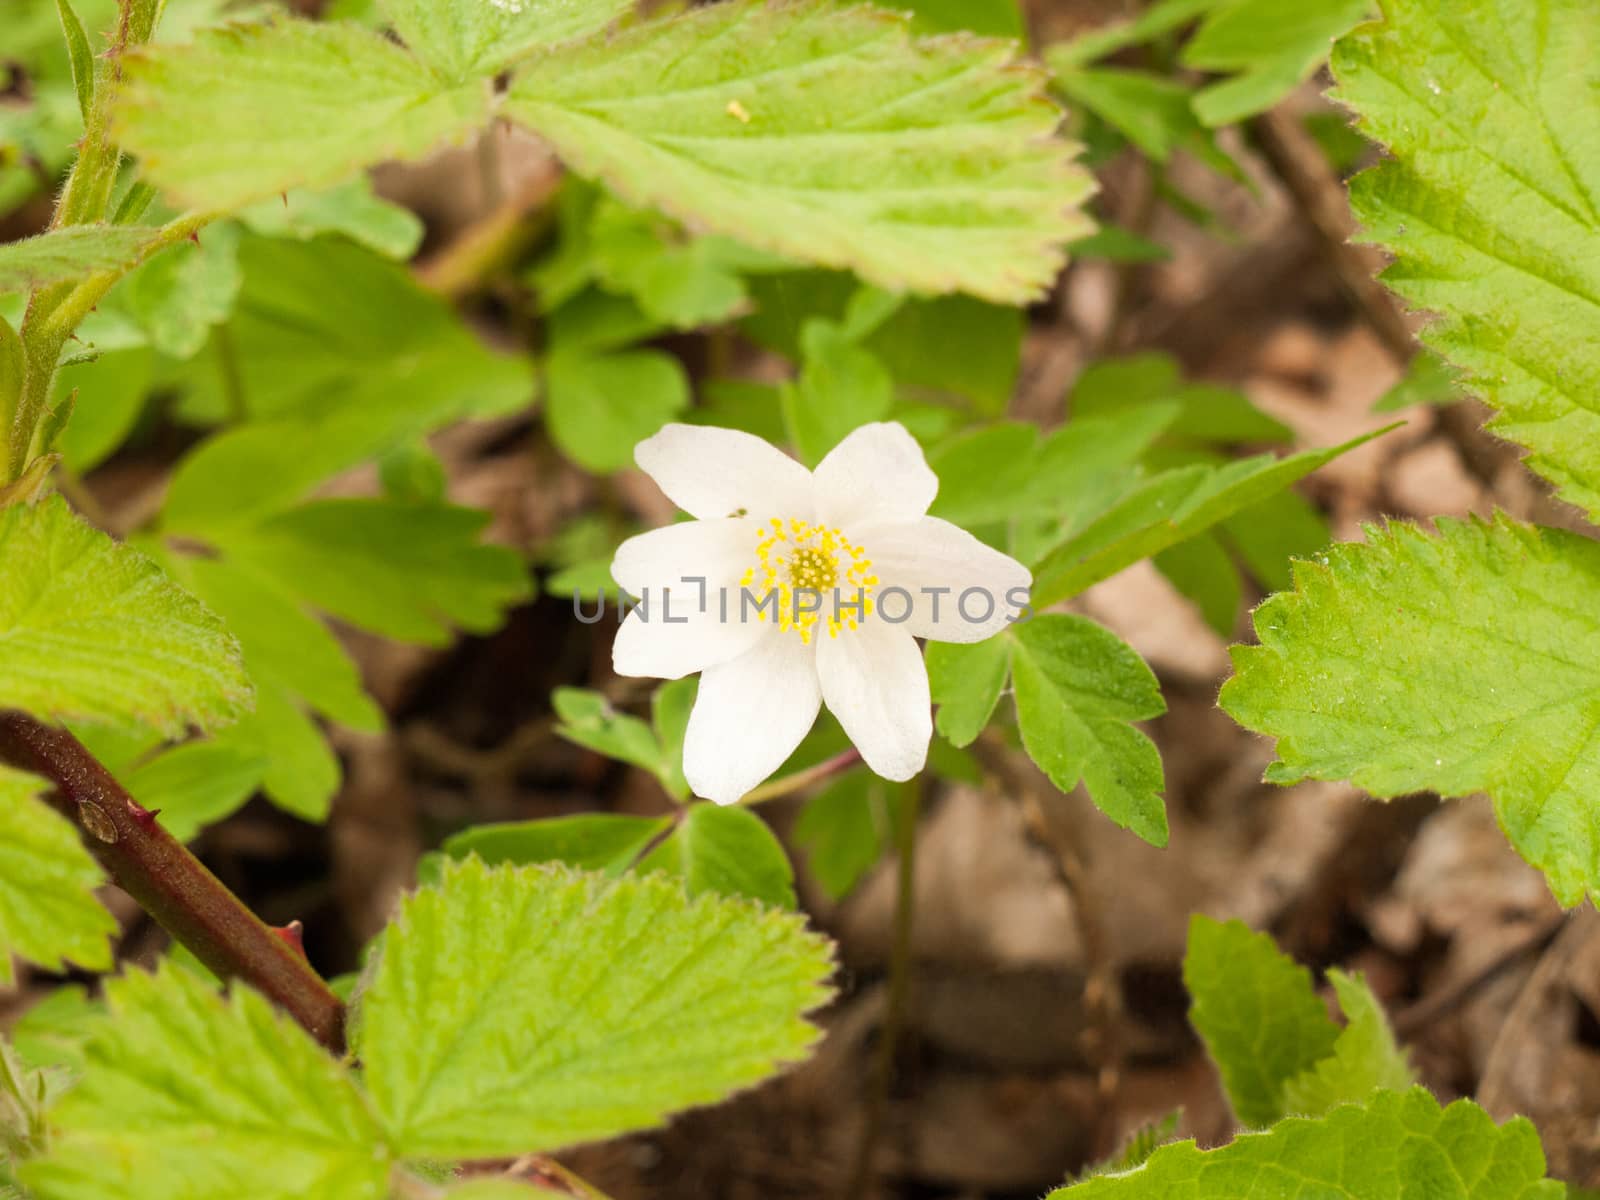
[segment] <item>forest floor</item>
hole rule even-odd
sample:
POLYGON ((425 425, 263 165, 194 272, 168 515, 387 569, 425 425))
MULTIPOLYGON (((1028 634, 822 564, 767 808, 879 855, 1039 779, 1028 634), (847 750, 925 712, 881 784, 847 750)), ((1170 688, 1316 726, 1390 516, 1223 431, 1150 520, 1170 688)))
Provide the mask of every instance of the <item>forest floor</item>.
MULTIPOLYGON (((616 1200, 746 1200, 847 1195, 866 1125, 879 1121, 869 1196, 1034 1198, 1150 1120, 1182 1107, 1180 1133, 1214 1144, 1233 1132, 1219 1083, 1186 1022, 1181 962, 1190 914, 1243 918, 1316 970, 1338 965, 1363 971, 1385 1004, 1425 1084, 1445 1099, 1472 1092, 1497 1117, 1523 1111, 1537 1120, 1555 1175, 1594 1186, 1600 1176, 1600 916, 1563 917, 1538 873, 1510 850, 1485 799, 1444 803, 1425 795, 1382 804, 1341 783, 1278 788, 1260 782, 1272 746, 1233 724, 1214 702, 1229 668, 1227 642, 1147 563, 1091 589, 1075 605, 1126 638, 1158 671, 1170 710, 1148 726, 1165 759, 1172 842, 1161 851, 1112 826, 1080 795, 1021 798, 1015 786, 942 786, 928 795, 919 834, 908 1033, 881 1113, 872 1090, 897 890, 892 859, 841 904, 803 897, 819 926, 839 940, 841 996, 823 1016, 829 1034, 814 1060, 764 1088, 652 1134, 577 1153, 571 1163, 616 1200)), ((1332 445, 1398 420, 1401 427, 1327 466, 1302 485, 1342 538, 1360 538, 1363 522, 1495 511, 1572 524, 1481 425, 1485 413, 1471 404, 1372 413, 1404 369, 1403 319, 1360 281, 1375 264, 1344 241, 1341 183, 1274 118, 1254 132, 1275 150, 1229 145, 1252 177, 1248 188, 1179 161, 1174 181, 1217 211, 1225 232, 1200 229, 1149 199, 1149 178, 1133 159, 1104 171, 1100 211, 1172 248, 1171 261, 1133 268, 1077 263, 1048 302, 1033 310, 1015 413, 1050 423, 1089 357, 1159 351, 1175 356, 1191 379, 1233 385, 1294 430, 1300 447, 1332 445)), ((611 687, 608 623, 580 625, 566 599, 544 598, 516 611, 501 633, 432 652, 350 635, 367 681, 393 718, 387 735, 338 735, 348 777, 327 827, 304 825, 258 802, 203 836, 202 856, 269 921, 303 920, 311 959, 330 973, 352 969, 426 849, 465 824, 590 811, 659 812, 670 803, 650 779, 555 738, 546 701, 553 686, 611 687)), ((595 504, 595 481, 564 463, 527 419, 456 429, 440 438, 455 500, 494 512, 493 538, 534 553, 563 521, 595 504)), ((436 244, 448 243, 479 209, 469 151, 465 159, 385 174, 384 190, 422 210, 436 244)), ((118 458, 93 483, 107 511, 145 494, 169 464, 158 452, 118 458)), ((644 478, 622 478, 615 491, 648 522, 670 511, 644 478)), ((153 957, 163 936, 123 902, 129 960, 153 957)), ((515 147, 502 158, 508 196, 549 167, 515 147)), ((768 809, 781 833, 793 819, 797 799, 768 809)), ((54 984, 37 978, 23 1005, 54 984)), ((1314 84, 1296 102, 1322 106, 1314 84)), ((507 338, 486 309, 485 333, 507 338)), ((1232 641, 1252 636, 1243 616, 1232 641)))

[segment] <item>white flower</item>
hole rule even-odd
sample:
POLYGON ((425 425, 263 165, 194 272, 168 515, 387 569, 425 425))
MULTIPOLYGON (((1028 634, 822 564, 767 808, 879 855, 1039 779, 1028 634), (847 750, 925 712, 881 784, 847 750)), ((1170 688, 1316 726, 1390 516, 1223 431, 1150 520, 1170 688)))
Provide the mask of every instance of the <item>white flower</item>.
POLYGON ((678 506, 697 519, 638 535, 620 546, 611 568, 619 587, 645 602, 623 620, 613 650, 619 675, 673 678, 702 673, 684 747, 685 776, 697 795, 731 804, 774 772, 807 735, 824 701, 875 773, 902 781, 922 770, 932 732, 929 684, 917 637, 962 643, 984 640, 1021 615, 1032 577, 1022 565, 946 521, 925 516, 939 485, 915 440, 898 423, 878 423, 851 432, 812 472, 754 435, 720 428, 670 425, 635 449, 637 462, 678 506))

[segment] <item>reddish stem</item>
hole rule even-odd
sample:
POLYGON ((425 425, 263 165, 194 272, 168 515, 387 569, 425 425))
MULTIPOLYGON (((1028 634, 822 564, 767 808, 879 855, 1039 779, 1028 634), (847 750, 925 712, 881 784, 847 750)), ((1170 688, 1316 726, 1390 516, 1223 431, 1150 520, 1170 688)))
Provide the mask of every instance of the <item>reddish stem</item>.
POLYGON ((242 980, 287 1012, 329 1050, 343 1051, 345 1006, 288 940, 258 918, 116 781, 73 735, 17 712, 0 712, 0 761, 50 781, 55 789, 45 798, 79 828, 84 841, 115 883, 131 895, 165 930, 221 978, 242 980))

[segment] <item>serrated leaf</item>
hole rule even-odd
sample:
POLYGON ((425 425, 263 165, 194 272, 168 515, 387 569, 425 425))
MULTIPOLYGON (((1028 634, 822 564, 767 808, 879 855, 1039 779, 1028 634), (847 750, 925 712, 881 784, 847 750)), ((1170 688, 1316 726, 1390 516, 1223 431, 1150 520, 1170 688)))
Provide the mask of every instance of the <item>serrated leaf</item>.
POLYGON ((1592 249, 1600 240, 1600 109, 1592 69, 1600 51, 1600 10, 1583 0, 1468 0, 1443 6, 1419 0, 1386 0, 1383 23, 1363 27, 1341 41, 1333 58, 1339 98, 1358 112, 1364 132, 1388 146, 1391 157, 1352 184, 1352 203, 1368 238, 1383 245, 1396 259, 1382 279, 1414 307, 1438 315, 1421 340, 1465 373, 1464 386, 1501 410, 1489 428, 1529 449, 1528 465, 1555 483, 1565 499, 1600 517, 1600 263, 1592 249))
POLYGON ((826 942, 806 931, 801 919, 716 896, 689 900, 676 882, 648 877, 611 881, 554 868, 491 868, 472 860, 445 866, 441 884, 411 896, 379 944, 376 969, 363 1000, 354 1036, 370 1094, 396 1147, 405 1155, 443 1158, 510 1157, 655 1126, 668 1112, 721 1099, 803 1056, 818 1034, 802 1015, 825 1001, 832 964, 826 942))
POLYGON ((1218 1149, 1203 1152, 1190 1140, 1157 1149, 1142 1167, 1127 1173, 1100 1177, 1052 1192, 1046 1200, 1237 1200, 1242 1196, 1350 1197, 1367 1200, 1562 1200, 1565 1185, 1544 1178, 1545 1162, 1536 1131, 1526 1119, 1516 1118, 1497 1128, 1490 1116, 1470 1101, 1460 1100, 1444 1109, 1424 1089, 1382 1093, 1363 1106, 1345 1106, 1318 1120, 1290 1119, 1263 1133, 1245 1135, 1218 1149))
POLYGON ((141 172, 176 201, 208 210, 229 210, 298 187, 321 187, 339 183, 359 168, 385 160, 420 158, 447 140, 461 140, 488 120, 489 89, 486 79, 449 85, 406 51, 373 32, 350 24, 280 20, 201 31, 190 44, 147 46, 125 56, 113 128, 120 145, 140 157, 141 172))
POLYGON ((766 4, 753 0, 730 0, 536 58, 512 84, 504 112, 547 138, 578 173, 603 180, 625 198, 761 249, 850 270, 886 288, 934 292, 964 291, 1006 304, 1037 296, 1060 269, 1062 244, 1092 229, 1077 208, 1093 188, 1090 176, 1070 164, 1071 146, 1051 138, 1058 114, 1040 92, 1040 78, 1011 64, 1011 45, 961 39, 911 42, 902 16, 821 0, 766 4))
POLYGON ((793 909, 796 905, 793 870, 783 846, 763 820, 750 810, 696 802, 685 811, 675 831, 637 865, 640 872, 660 871, 683 880, 688 896, 711 894, 752 899, 774 908, 793 909))
POLYGON ((1331 43, 1371 13, 1375 0, 1312 0, 1288 5, 1280 0, 1230 0, 1213 8, 1182 52, 1181 61, 1187 66, 1204 70, 1238 72, 1234 77, 1211 85, 1195 95, 1194 110, 1206 125, 1215 127, 1236 122, 1272 107, 1314 72, 1328 56, 1331 43))
POLYGON ((382 0, 382 7, 397 32, 413 51, 450 81, 459 83, 494 75, 517 58, 538 47, 568 41, 599 30, 634 8, 634 0, 470 0, 458 3, 442 3, 438 0, 382 0))
POLYGON ((1315 991, 1309 971, 1278 950, 1272 939, 1238 921, 1220 922, 1198 915, 1191 918, 1183 980, 1192 1000, 1189 1017, 1218 1068, 1236 1116, 1245 1127, 1266 1127, 1286 1114, 1285 1089, 1290 1082, 1333 1054, 1340 1032, 1315 991))
POLYGON ((1280 459, 1268 454, 1232 461, 1216 468, 1196 463, 1152 476, 1085 527, 1051 550, 1035 568, 1034 605, 1043 608, 1075 595, 1132 564, 1161 551, 1275 495, 1328 462, 1389 430, 1385 429, 1327 449, 1306 451, 1280 459))
POLYGON ((225 543, 231 557, 250 564, 277 580, 308 603, 355 626, 394 639, 425 645, 447 645, 454 627, 485 634, 500 626, 505 608, 529 595, 528 574, 518 555, 508 548, 480 543, 479 536, 489 519, 489 513, 447 505, 402 503, 384 499, 347 498, 310 502, 229 536, 225 543))
POLYGON ((1591 818, 1600 769, 1594 731, 1600 727, 1600 677, 1594 666, 1600 631, 1600 543, 1562 531, 1525 526, 1502 516, 1493 523, 1440 521, 1437 538, 1406 524, 1370 531, 1371 545, 1335 545, 1323 561, 1296 563, 1296 590, 1272 597, 1254 613, 1260 646, 1233 648, 1235 675, 1223 687, 1220 702, 1236 721, 1278 739, 1279 761, 1268 772, 1272 780, 1348 779, 1381 798, 1428 790, 1453 798, 1488 791, 1513 847, 1544 872, 1555 895, 1568 906, 1600 891, 1600 834, 1591 818))
POLYGON ((86 225, 64 227, 21 240, 0 245, 0 293, 27 290, 51 283, 85 277, 96 272, 133 263, 143 248, 159 233, 155 229, 139 226, 86 225))
POLYGON ((1084 617, 1047 613, 1020 622, 1006 635, 1012 645, 1012 670, 1018 720, 1025 750, 1060 790, 1071 791, 1082 781, 1093 803, 1117 824, 1158 846, 1167 843, 1167 821, 1161 793, 1164 783, 1160 756, 1154 744, 1132 724, 1158 716, 1166 710, 1157 681, 1143 659, 1112 632, 1084 617))
POLYGON ((251 694, 236 645, 218 619, 173 583, 143 554, 115 542, 77 517, 57 495, 33 507, 14 506, 0 513, 0 647, 0 707, 20 709, 55 721, 68 719, 147 727, 176 738, 192 726, 204 729, 228 723, 246 708, 251 694))
POLYGON ((249 1196, 256 1200, 379 1200, 387 1194, 388 1153, 366 1104, 342 1066, 258 994, 238 986, 226 1000, 197 975, 167 962, 153 976, 135 970, 107 984, 110 1012, 85 1050, 86 1068, 80 1082, 51 1110, 52 1140, 48 1155, 23 1165, 23 1178, 38 1200, 214 1200, 221 1196, 249 1196))
POLYGON ((68 962, 93 970, 105 970, 111 966, 110 938, 118 924, 92 894, 105 878, 84 847, 73 825, 38 798, 43 782, 0 765, 0 985, 9 988, 14 982, 13 956, 19 956, 48 970, 61 971, 68 962))
POLYGON ((1331 968, 1327 973, 1347 1022, 1334 1044, 1333 1054, 1286 1082, 1282 1091, 1286 1111, 1298 1115, 1319 1116, 1343 1104, 1360 1102, 1378 1090, 1404 1090, 1416 1081, 1404 1053, 1399 1049, 1378 1000, 1362 978, 1331 968))

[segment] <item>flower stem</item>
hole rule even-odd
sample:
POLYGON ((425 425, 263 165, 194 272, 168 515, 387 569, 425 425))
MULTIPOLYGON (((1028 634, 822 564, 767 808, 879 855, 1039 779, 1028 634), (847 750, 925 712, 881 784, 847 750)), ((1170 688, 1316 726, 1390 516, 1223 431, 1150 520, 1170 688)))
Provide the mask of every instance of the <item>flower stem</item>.
POLYGON ((20 712, 0 712, 0 762, 42 777, 55 786, 46 798, 78 827, 87 846, 117 885, 130 894, 168 933, 223 979, 241 979, 287 1012, 325 1046, 337 1052, 343 1049, 345 1007, 296 947, 263 922, 154 819, 68 731, 46 725, 20 712))
POLYGON ((862 1132, 848 1194, 851 1200, 858 1200, 868 1194, 873 1173, 873 1161, 881 1135, 908 1015, 912 970, 915 903, 916 839, 922 799, 922 779, 915 779, 902 790, 903 800, 896 829, 897 851, 897 891, 886 1010, 877 1050, 878 1054, 862 1132))
POLYGON ((859 751, 852 748, 818 764, 768 782, 745 794, 737 803, 742 806, 751 806, 794 794, 841 773, 862 761, 859 751))

